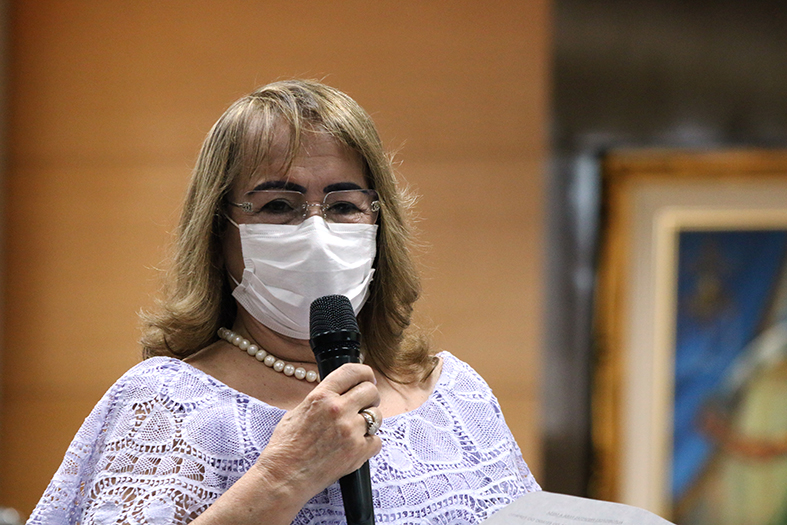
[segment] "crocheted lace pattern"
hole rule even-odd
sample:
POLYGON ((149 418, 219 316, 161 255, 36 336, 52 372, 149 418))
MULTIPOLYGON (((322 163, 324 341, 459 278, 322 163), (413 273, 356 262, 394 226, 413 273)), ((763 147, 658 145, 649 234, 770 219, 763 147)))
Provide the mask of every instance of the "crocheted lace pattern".
MULTIPOLYGON (((249 469, 269 440, 273 430, 285 412, 239 392, 179 360, 157 356, 132 368, 107 392, 82 425, 28 523, 33 524, 183 524, 193 520, 249 469)), ((524 493, 540 489, 526 465, 489 387, 470 367, 447 352, 442 352, 443 369, 434 392, 424 404, 413 411, 385 419, 378 433, 384 444, 381 452, 370 460, 376 523, 405 524, 477 524, 524 493)), ((293 524, 345 524, 341 494, 337 483, 313 497, 297 516, 293 524)))

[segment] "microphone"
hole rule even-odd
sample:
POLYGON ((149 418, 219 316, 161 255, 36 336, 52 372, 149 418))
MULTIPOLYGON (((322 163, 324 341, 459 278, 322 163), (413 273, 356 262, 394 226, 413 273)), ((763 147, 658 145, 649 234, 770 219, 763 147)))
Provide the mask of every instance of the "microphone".
MULTIPOLYGON (((361 333, 350 300, 343 295, 329 295, 315 299, 310 306, 310 344, 315 356, 321 380, 344 363, 360 363, 360 347, 361 333)), ((374 525, 374 519, 369 465, 368 460, 357 470, 343 477, 339 480, 347 522, 347 525, 374 525)))

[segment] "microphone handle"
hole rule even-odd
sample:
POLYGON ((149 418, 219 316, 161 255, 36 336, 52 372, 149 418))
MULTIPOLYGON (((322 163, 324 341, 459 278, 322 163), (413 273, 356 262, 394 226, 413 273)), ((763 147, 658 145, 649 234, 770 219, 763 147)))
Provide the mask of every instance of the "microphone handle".
MULTIPOLYGON (((347 521, 347 525, 374 525, 374 518, 369 464, 367 460, 358 470, 340 478, 339 482, 347 521)), ((325 378, 328 374, 345 363, 359 362, 358 358, 349 353, 333 354, 329 354, 317 359, 318 370, 321 378, 325 378)))
POLYGON ((374 518, 372 500, 372 491, 371 487, 369 462, 367 461, 357 470, 343 477, 339 480, 347 522, 348 525, 374 525, 374 518))

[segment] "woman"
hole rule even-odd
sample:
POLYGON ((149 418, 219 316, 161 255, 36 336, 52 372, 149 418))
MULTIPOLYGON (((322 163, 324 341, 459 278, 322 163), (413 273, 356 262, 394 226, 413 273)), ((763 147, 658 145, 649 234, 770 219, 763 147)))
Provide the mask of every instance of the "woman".
POLYGON ((472 369, 445 351, 433 356, 425 339, 409 328, 412 306, 419 293, 419 282, 409 254, 405 213, 409 203, 395 187, 395 178, 370 117, 353 100, 333 88, 311 81, 284 81, 265 86, 232 105, 211 130, 200 153, 185 202, 164 298, 155 313, 143 315, 145 360, 128 372, 111 388, 84 423, 29 523, 298 523, 344 523, 344 511, 337 479, 370 461, 375 513, 378 523, 478 523, 525 492, 538 489, 487 385, 472 369), (364 364, 346 364, 318 382, 314 356, 309 345, 308 311, 311 300, 332 293, 349 297, 363 335, 364 364))

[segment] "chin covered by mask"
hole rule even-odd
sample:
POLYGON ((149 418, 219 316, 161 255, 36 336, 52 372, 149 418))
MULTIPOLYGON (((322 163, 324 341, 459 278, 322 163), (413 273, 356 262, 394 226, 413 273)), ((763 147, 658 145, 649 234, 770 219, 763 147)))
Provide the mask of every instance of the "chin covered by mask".
POLYGON ((298 225, 256 224, 237 224, 231 221, 239 229, 244 263, 243 274, 232 295, 244 309, 258 321, 278 333, 299 339, 309 339, 309 311, 311 302, 319 297, 336 294, 348 297, 357 316, 368 297, 370 284, 374 273, 372 266, 376 253, 377 225, 333 223, 329 227, 322 217, 313 216, 298 225))

